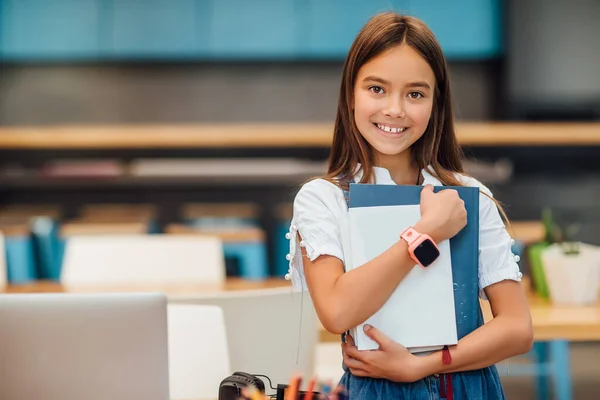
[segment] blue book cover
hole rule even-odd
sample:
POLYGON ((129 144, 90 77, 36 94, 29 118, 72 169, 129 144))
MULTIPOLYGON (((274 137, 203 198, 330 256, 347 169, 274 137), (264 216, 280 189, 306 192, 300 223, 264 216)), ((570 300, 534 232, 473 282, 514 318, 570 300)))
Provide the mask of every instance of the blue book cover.
MULTIPOLYGON (((467 225, 454 237, 450 239, 450 245, 456 319, 457 334, 458 340, 478 328, 481 315, 479 299, 478 268, 479 236, 479 187, 472 187, 436 186, 434 192, 446 189, 456 189, 460 198, 464 201, 467 214, 467 225)), ((357 184, 351 183, 349 193, 349 208, 362 207, 390 206, 405 205, 415 205, 420 203, 420 195, 424 186, 357 184)))

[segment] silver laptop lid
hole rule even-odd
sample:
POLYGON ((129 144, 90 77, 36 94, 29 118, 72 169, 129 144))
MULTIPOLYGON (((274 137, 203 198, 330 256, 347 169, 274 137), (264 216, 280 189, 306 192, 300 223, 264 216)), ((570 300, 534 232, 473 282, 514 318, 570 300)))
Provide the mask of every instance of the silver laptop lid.
POLYGON ((168 352, 166 298, 160 294, 18 294, 0 295, 0 398, 14 400, 107 400, 165 400, 169 399, 168 372, 168 352))

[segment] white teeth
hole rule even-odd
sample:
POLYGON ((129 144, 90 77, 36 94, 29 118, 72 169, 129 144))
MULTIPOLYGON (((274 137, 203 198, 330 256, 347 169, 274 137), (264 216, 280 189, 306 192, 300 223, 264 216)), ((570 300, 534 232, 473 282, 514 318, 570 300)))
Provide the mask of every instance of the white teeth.
POLYGON ((378 124, 376 124, 378 128, 385 131, 385 132, 392 133, 398 133, 402 132, 407 128, 393 128, 391 127, 378 124))

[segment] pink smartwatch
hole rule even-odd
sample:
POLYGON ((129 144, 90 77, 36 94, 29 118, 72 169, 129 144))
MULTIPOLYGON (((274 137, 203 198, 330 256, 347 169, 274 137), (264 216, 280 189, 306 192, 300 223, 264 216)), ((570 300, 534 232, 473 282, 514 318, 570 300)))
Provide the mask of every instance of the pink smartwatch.
POLYGON ((427 267, 430 265, 439 257, 440 253, 439 249, 431 237, 425 234, 421 234, 412 227, 409 227, 401 233, 400 237, 407 242, 410 256, 415 262, 423 267, 427 267))

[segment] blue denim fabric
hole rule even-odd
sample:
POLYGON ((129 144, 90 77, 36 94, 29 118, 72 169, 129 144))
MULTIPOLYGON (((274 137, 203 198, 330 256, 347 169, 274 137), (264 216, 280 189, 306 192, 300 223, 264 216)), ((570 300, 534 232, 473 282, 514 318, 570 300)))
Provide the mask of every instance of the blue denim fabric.
MULTIPOLYGON (((430 376, 413 383, 398 383, 383 379, 366 378, 353 376, 345 367, 345 372, 339 383, 346 389, 351 400, 399 399, 422 400, 440 400, 440 376, 430 376)), ((492 367, 471 371, 452 373, 453 400, 505 400, 505 398, 496 368, 492 367)))

